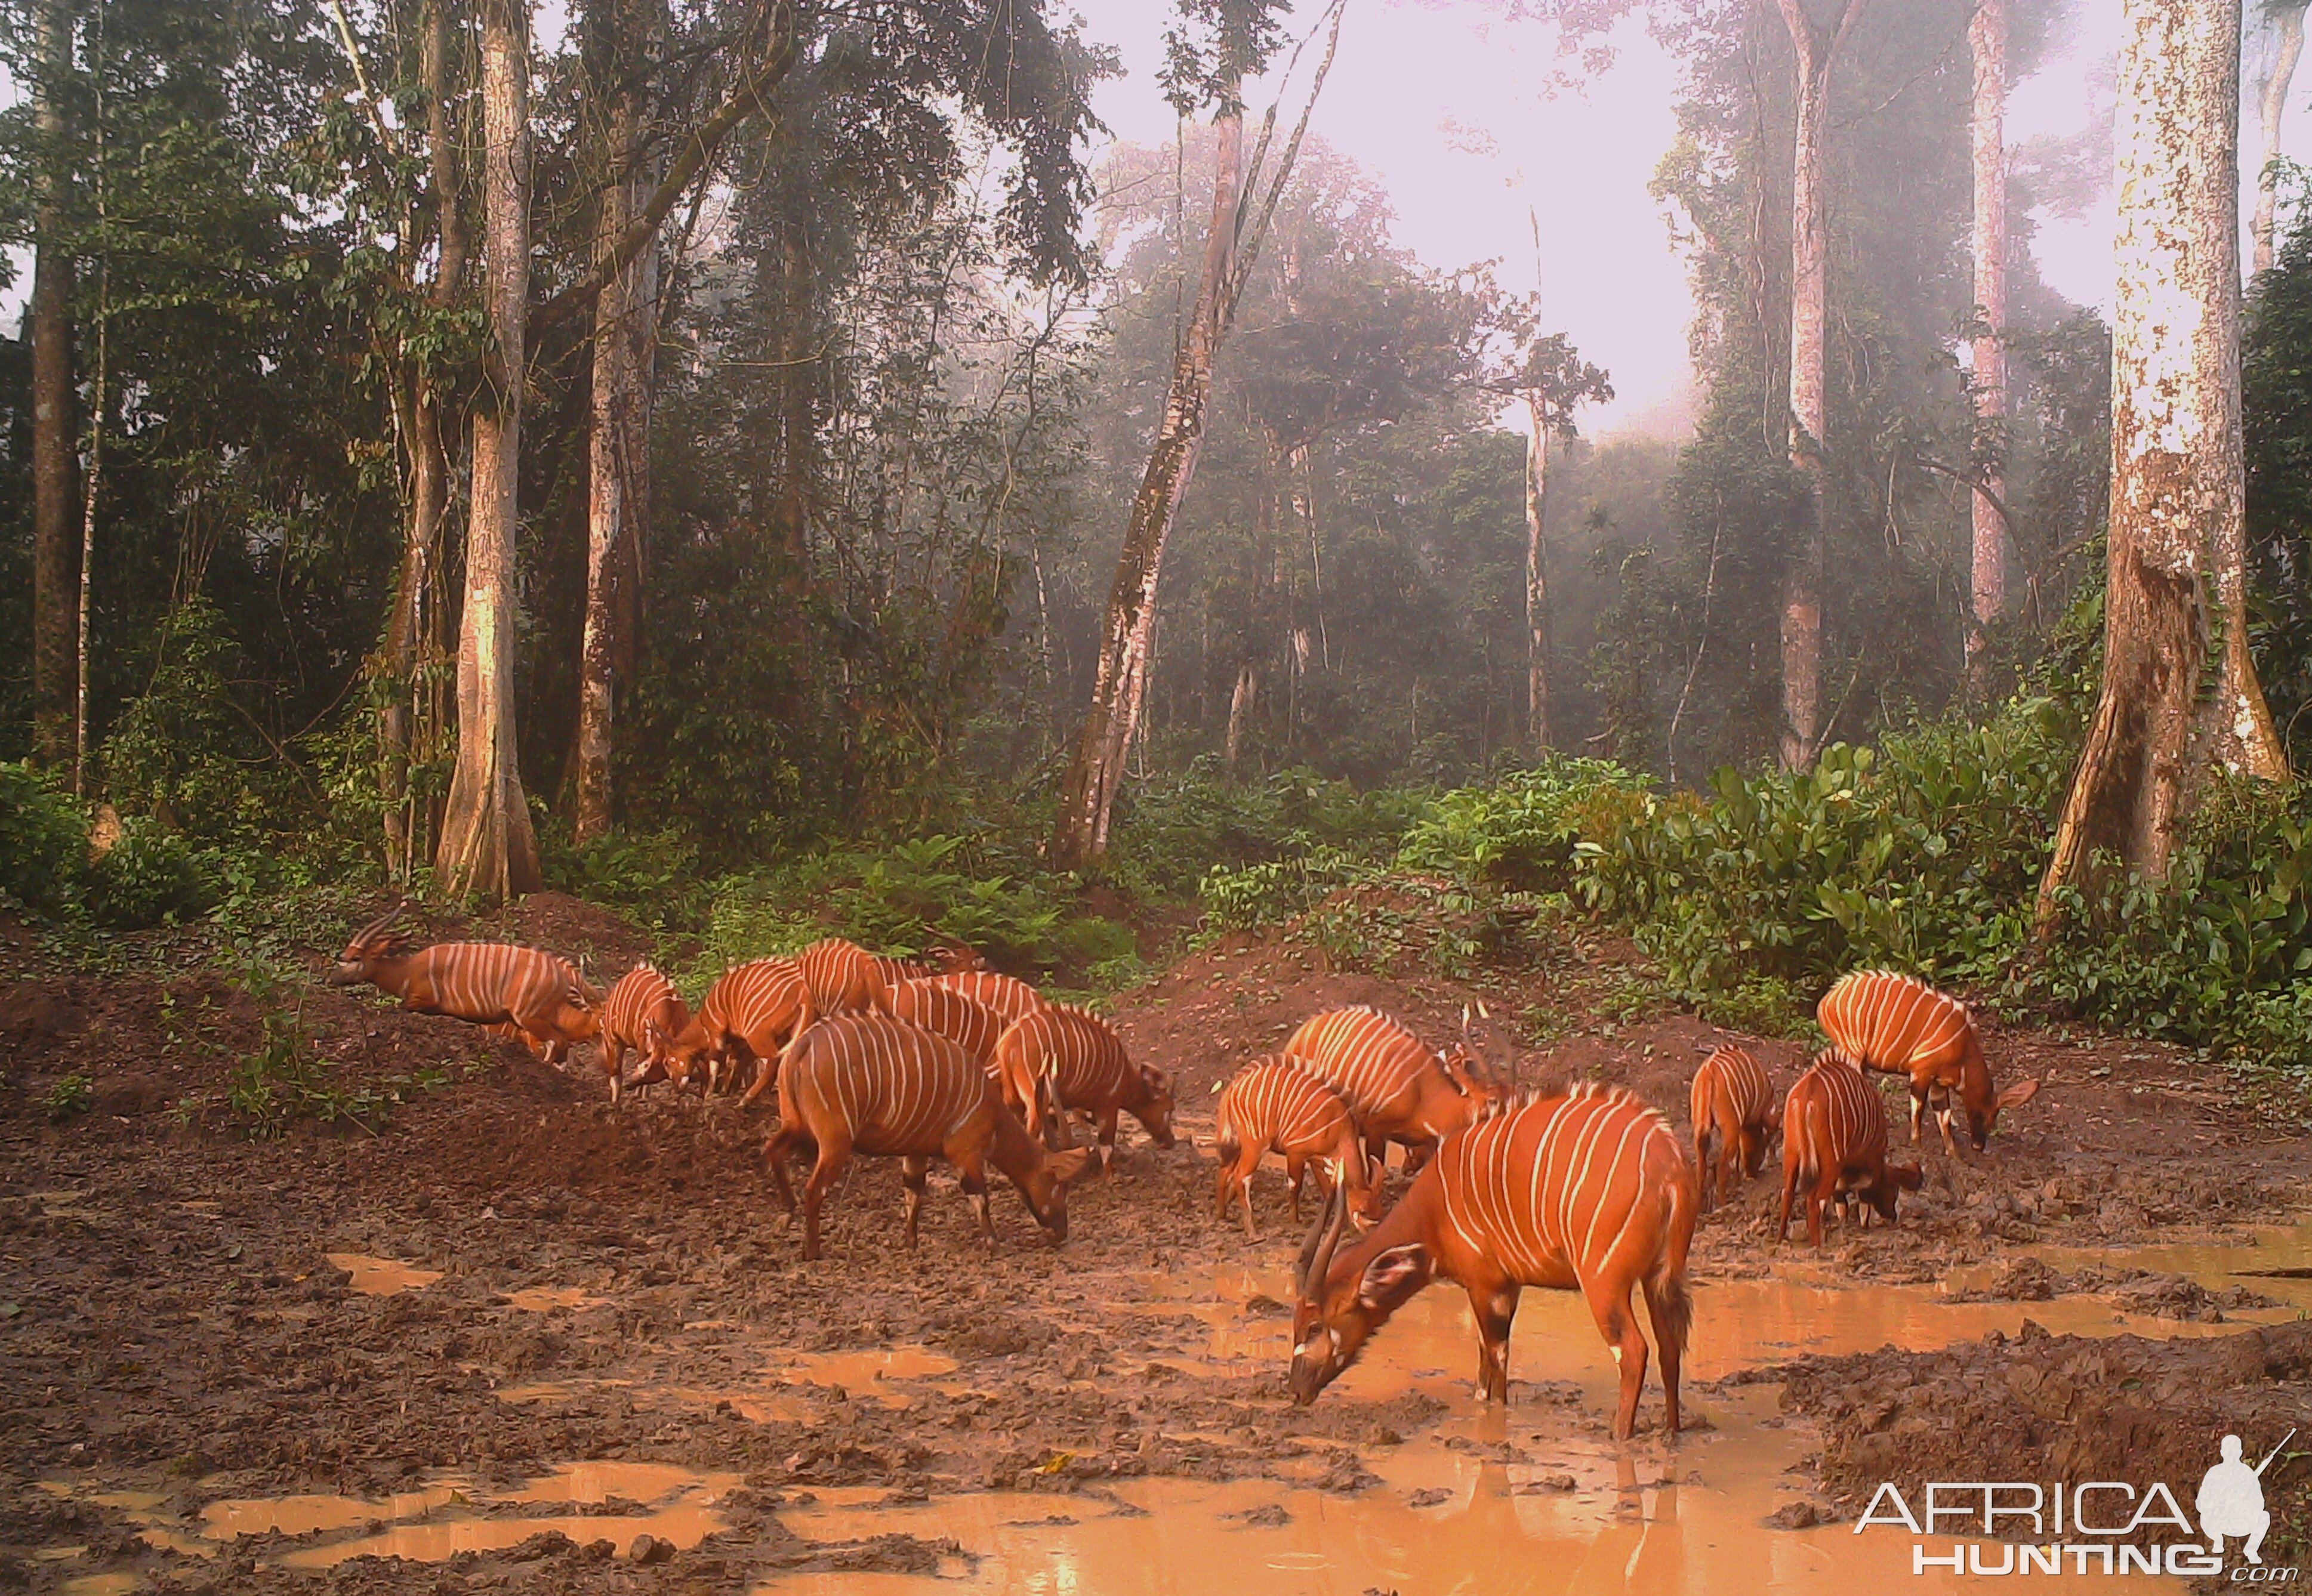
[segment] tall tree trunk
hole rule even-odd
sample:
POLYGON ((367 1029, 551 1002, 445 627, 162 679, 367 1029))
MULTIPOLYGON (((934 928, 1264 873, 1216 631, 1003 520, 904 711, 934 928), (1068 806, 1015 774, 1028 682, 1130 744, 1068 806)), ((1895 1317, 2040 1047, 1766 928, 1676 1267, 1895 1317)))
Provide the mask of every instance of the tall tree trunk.
POLYGON ((519 772, 515 733, 516 528, 529 275, 530 131, 528 126, 528 0, 483 0, 484 228, 489 336, 483 392, 475 402, 465 590, 458 658, 458 755, 435 864, 445 889, 456 897, 490 899, 519 895, 540 885, 535 841, 519 772))
POLYGON ((1231 776, 1238 771, 1244 739, 1256 702, 1258 686, 1258 668, 1255 662, 1247 661, 1240 666, 1231 695, 1225 737, 1225 768, 1231 776))
POLYGON ((2254 274, 2259 275, 2270 269, 2274 263, 2278 163, 2281 154, 2282 121, 2292 77, 2303 48, 2307 0, 2282 0, 2265 8, 2276 30, 2276 51, 2271 72, 2264 85, 2260 100, 2263 158, 2257 172, 2257 202, 2252 226, 2254 274))
MULTIPOLYGON (((405 356, 408 372, 403 430, 409 463, 402 554, 386 638, 385 669, 390 695, 381 718, 381 781, 389 871, 406 881, 416 863, 423 829, 408 789, 409 771, 418 741, 426 735, 426 688, 419 676, 438 640, 439 615, 431 606, 439 574, 442 535, 449 513, 452 475, 444 424, 442 396, 427 358, 405 356)), ((435 274, 427 293, 428 306, 436 312, 450 310, 460 293, 470 243, 462 206, 460 173, 451 108, 450 0, 427 0, 421 21, 420 80, 427 108, 428 197, 437 245, 435 274)))
POLYGON ((2209 0, 2184 8, 2164 0, 2125 0, 2115 135, 2118 188, 2112 423, 2113 461, 2104 674, 2100 695, 2061 820, 2036 911, 2043 934, 2061 920, 2060 888, 2082 882, 2094 852, 2109 850, 2152 880, 2165 879, 2184 817, 2212 772, 2282 778, 2287 767, 2247 655, 2238 330, 2238 164, 2240 0, 2209 0))
MULTIPOLYGON (((1199 294, 1185 340, 1177 353, 1165 408, 1131 514, 1102 624, 1093 695, 1061 797, 1052 854, 1061 868, 1076 868, 1105 853, 1113 806, 1145 696, 1155 622, 1154 602, 1169 533, 1194 474, 1211 397, 1216 355, 1234 318, 1240 294, 1284 187, 1290 182, 1311 115, 1336 55, 1344 8, 1333 6, 1328 37, 1295 128, 1267 173, 1265 195, 1248 233, 1244 231, 1242 76, 1224 85, 1216 117, 1214 196, 1199 294)), ((1266 159, 1269 126, 1265 124, 1258 148, 1266 159)))
MULTIPOLYGON (((613 720, 617 687, 631 661, 637 614, 642 529, 647 512, 648 414, 656 325, 659 250, 652 241, 620 265, 610 260, 646 196, 647 185, 638 165, 644 114, 634 88, 612 90, 604 144, 609 179, 602 192, 596 230, 597 262, 609 272, 595 304, 589 443, 589 563, 582 649, 573 840, 582 846, 609 833, 612 816, 613 720)), ((647 5, 629 4, 602 5, 595 22, 609 34, 600 51, 609 79, 626 79, 652 25, 647 5)))
POLYGON ((1055 842, 1055 861, 1063 868, 1079 867, 1104 852, 1108 822, 1136 723, 1154 615, 1154 599, 1169 532, 1195 472, 1211 395, 1215 358, 1229 319, 1242 191, 1243 116, 1238 84, 1231 86, 1222 114, 1215 118, 1213 197, 1198 298, 1184 340, 1177 352, 1163 415, 1132 510, 1104 620, 1094 692, 1063 793, 1055 842))
POLYGON ((1973 381, 1977 423, 1975 455, 1981 478, 1972 498, 1972 623, 1965 641, 1970 688, 1979 702, 1984 695, 1987 630, 2002 610, 2005 597, 2004 429, 2008 406, 2004 340, 2007 329, 2008 191, 2003 126, 2007 84, 2007 0, 1979 0, 1968 31, 1973 64, 1972 141, 1974 172, 1974 292, 1983 326, 1973 340, 1973 381))
POLYGON ((1826 35, 1808 14, 1804 0, 1779 0, 1796 60, 1796 106, 1792 177, 1790 364, 1788 397, 1790 454, 1806 481, 1805 504, 1782 579, 1780 631, 1783 719, 1780 755, 1786 769, 1810 763, 1821 738, 1822 604, 1826 530, 1827 187, 1826 148, 1829 128, 1831 71, 1841 48, 1862 10, 1866 0, 1838 0, 1835 19, 1826 35))
POLYGON ((74 758, 79 576, 74 384, 71 311, 74 271, 66 214, 66 161, 63 92, 73 68, 73 24, 67 0, 50 0, 39 9, 41 74, 33 85, 34 119, 39 143, 34 222, 35 264, 28 315, 32 359, 34 527, 34 756, 46 766, 60 770, 74 758))
POLYGON ((1525 605, 1528 638, 1528 739, 1532 754, 1538 759, 1551 747, 1550 700, 1547 669, 1548 630, 1546 573, 1546 508, 1548 431, 1542 404, 1536 394, 1528 393, 1528 406, 1532 432, 1528 444, 1525 491, 1527 529, 1525 605))
POLYGON ((778 427, 780 473, 774 514, 790 563, 792 580, 799 591, 810 587, 810 479, 815 453, 814 371, 807 353, 812 298, 810 264, 802 219, 792 215, 782 222, 779 256, 781 318, 778 427))
MULTIPOLYGON (((73 790, 75 796, 86 796, 90 750, 91 624, 92 615, 92 579, 107 416, 109 317, 109 291, 100 291, 96 334, 96 354, 92 378, 92 402, 82 501, 83 511, 78 554, 74 677, 76 685, 73 726, 73 790)), ((109 285, 109 264, 100 266, 101 280, 109 285)))

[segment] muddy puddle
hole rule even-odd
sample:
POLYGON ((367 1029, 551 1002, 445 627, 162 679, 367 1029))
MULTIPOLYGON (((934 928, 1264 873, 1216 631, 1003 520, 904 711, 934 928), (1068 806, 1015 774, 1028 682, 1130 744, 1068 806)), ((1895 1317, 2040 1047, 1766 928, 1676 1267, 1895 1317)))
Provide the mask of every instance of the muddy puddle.
MULTIPOLYGON (((2248 1324, 2294 1318, 2298 1306, 2236 1311, 2222 1323, 2154 1319, 2099 1296, 2072 1295, 2040 1301, 1955 1301, 1939 1286, 1838 1286, 1825 1271, 1800 1276, 1697 1285, 1686 1377, 1705 1381, 1808 1354, 1834 1356, 1896 1345, 1913 1350, 1935 1350, 1991 1333, 2019 1334, 2027 1318, 2053 1333, 2098 1336, 2133 1333, 2159 1338, 2227 1334, 2248 1324)), ((1123 1312, 1193 1317, 1209 1327, 1201 1358, 1158 1360, 1193 1373, 1242 1373, 1263 1367, 1281 1378, 1290 1355, 1289 1276, 1230 1270, 1206 1300, 1118 1304, 1123 1312)), ((1364 1362, 1342 1377, 1337 1388, 1365 1397, 1386 1398, 1408 1383, 1446 1374, 1463 1382, 1475 1378, 1476 1340, 1463 1293, 1441 1284, 1419 1295, 1377 1335, 1364 1362)), ((1578 1293, 1528 1290, 1521 1300, 1511 1339, 1511 1377, 1536 1382, 1600 1377, 1610 1356, 1578 1293)), ((2274 1298, 2312 1305, 2312 1281, 2254 1281, 2274 1298)), ((2194 1277, 2180 1263, 2154 1265, 2130 1254, 2106 1253, 2099 1260, 2194 1277)), ((2272 1259, 2279 1249, 2205 1249, 2272 1259)), ((2229 1278, 2212 1265, 2208 1279, 2229 1278)))
MULTIPOLYGON (((1782 1589, 1904 1589, 1933 1593, 1980 1587, 1981 1581, 1912 1574, 1910 1537, 1832 1525, 1791 1531, 1765 1526, 1765 1516, 1796 1497, 1811 1432, 1782 1422, 1773 1391, 1751 1387, 1704 1403, 1714 1426, 1669 1447, 1644 1440, 1627 1447, 1576 1436, 1531 1408, 1454 1418, 1414 1443, 1368 1452, 1363 1461, 1381 1482, 1355 1496, 1332 1495, 1270 1479, 1211 1483, 1169 1478, 1123 1481, 1101 1496, 994 1494, 884 1507, 842 1491, 781 1513, 786 1527, 815 1541, 841 1542, 893 1531, 953 1539, 972 1557, 947 1559, 938 1576, 797 1574, 758 1582, 756 1596, 928 1596, 940 1592, 1178 1596, 1230 1587, 1311 1596, 1355 1596, 1378 1587, 1431 1592, 1673 1595, 1782 1589)), ((2098 1578, 2097 1590, 2182 1591, 2181 1580, 2098 1578)))
POLYGON ((419 1289, 434 1285, 442 1278, 442 1272, 419 1269, 401 1261, 360 1254, 336 1252, 324 1254, 329 1263, 351 1274, 351 1288, 360 1294, 374 1295, 393 1295, 407 1290, 419 1289))
POLYGON ((484 1489, 464 1476, 442 1476, 416 1490, 375 1498, 319 1495, 221 1499, 206 1504, 194 1526, 167 1510, 160 1493, 83 1491, 66 1482, 42 1482, 46 1490, 120 1509, 147 1543, 190 1556, 211 1557, 221 1546, 246 1536, 320 1537, 266 1560, 286 1569, 326 1568, 359 1557, 398 1557, 418 1562, 442 1562, 463 1553, 504 1550, 540 1533, 560 1532, 581 1545, 609 1539, 624 1557, 644 1533, 685 1549, 729 1526, 714 1504, 743 1481, 738 1473, 704 1473, 666 1464, 604 1461, 565 1464, 517 1488, 484 1489), (534 1515, 512 1510, 539 1507, 600 1508, 607 1504, 629 1505, 636 1511, 534 1515))
POLYGON ((2060 1269, 2096 1266, 2140 1269, 2156 1273, 2178 1275, 2205 1286, 2242 1286, 2276 1299, 2299 1311, 2312 1313, 2312 1218, 2289 1225, 2255 1227, 2245 1243, 2190 1243, 2099 1250, 2049 1247, 2023 1250, 2060 1269))
MULTIPOLYGON (((1441 1286, 1407 1305, 1322 1400, 1382 1400, 1415 1388, 1448 1404, 1450 1417, 1414 1442, 1358 1454, 1380 1483, 1352 1495, 1303 1486, 1336 1461, 1332 1448, 1318 1445, 1277 1470, 1289 1477, 1216 1483, 1163 1478, 1124 1481, 1099 1495, 985 1494, 887 1505, 880 1490, 827 1490, 780 1513, 789 1530, 829 1544, 896 1531, 955 1541, 969 1557, 944 1559, 937 1575, 792 1574, 759 1582, 758 1596, 927 1596, 936 1592, 1188 1596, 1226 1582, 1309 1596, 1355 1596, 1377 1587, 1425 1592, 1674 1593, 1893 1586, 1928 1593, 1985 1588, 1980 1576, 1913 1571, 1911 1537, 1835 1522, 1794 1531, 1768 1526, 1768 1516, 1804 1496, 1814 1431, 1782 1414, 1776 1387, 1740 1386, 1687 1394, 1706 1426, 1668 1446, 1658 1435, 1617 1447, 1601 1433, 1614 1391, 1610 1361, 1578 1295, 1529 1290, 1518 1315, 1511 1366, 1520 1385, 1507 1413, 1478 1409, 1468 1389, 1476 1351, 1464 1298, 1441 1286)), ((2105 1250, 2076 1256, 2108 1268, 2179 1275, 2212 1287, 2245 1278, 2283 1305, 2235 1314, 2231 1324, 2150 1319, 2097 1295, 2027 1302, 1953 1302, 1939 1286, 1848 1288, 1810 1260, 1793 1277, 1698 1286, 1688 1382, 1705 1382, 1805 1353, 1834 1355, 1894 1344, 1925 1351, 2035 1322, 2057 1334, 2203 1337, 2293 1316, 2312 1305, 2312 1224, 2259 1231, 2251 1244, 2105 1250)), ((1290 1349, 1289 1280, 1283 1272, 1230 1267, 1203 1281, 1148 1281, 1136 1299, 1099 1304, 1100 1310, 1194 1322, 1203 1332, 1202 1357, 1162 1359, 1223 1373, 1282 1372, 1290 1349)), ((2097 1590, 2182 1592, 2181 1579, 2097 1574, 2097 1590)), ((1651 1374, 1641 1423, 1660 1423, 1660 1388, 1651 1374)))
POLYGON ((924 1347, 902 1346, 887 1349, 869 1349, 833 1353, 802 1353, 782 1359, 771 1372, 772 1377, 787 1384, 840 1389, 853 1399, 864 1398, 899 1408, 911 1405, 915 1398, 898 1383, 952 1374, 958 1366, 956 1360, 924 1347))

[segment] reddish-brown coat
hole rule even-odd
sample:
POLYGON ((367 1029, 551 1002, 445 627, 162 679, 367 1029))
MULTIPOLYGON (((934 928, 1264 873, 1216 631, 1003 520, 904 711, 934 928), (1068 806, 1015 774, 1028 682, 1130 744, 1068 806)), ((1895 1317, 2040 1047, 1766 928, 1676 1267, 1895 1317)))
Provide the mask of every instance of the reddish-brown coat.
POLYGON ((1258 1241, 1249 1196, 1250 1181, 1265 1153, 1273 1150, 1283 1156, 1292 1191, 1293 1217, 1298 1218, 1306 1169, 1314 1162, 1327 1198, 1334 1187, 1344 1184, 1351 1194, 1352 1216, 1366 1225, 1379 1219, 1383 1196, 1345 1099, 1300 1060, 1280 1054, 1256 1060, 1240 1069, 1222 1092, 1217 1109, 1215 1145, 1220 1162, 1214 1216, 1224 1219, 1231 1194, 1239 1201, 1247 1237, 1258 1241))
POLYGON ((544 950, 508 944, 461 942, 417 946, 412 939, 390 929, 394 916, 389 913, 357 933, 328 978, 329 985, 372 984, 398 998, 407 1009, 443 1015, 491 1028, 494 1034, 517 1036, 540 1058, 558 1063, 571 1045, 593 1040, 600 1033, 601 997, 568 962, 544 950))
POLYGON ((1305 1405, 1356 1358, 1369 1336, 1436 1276, 1452 1279, 1467 1290, 1480 1333, 1479 1383, 1485 1400, 1507 1401, 1509 1330, 1523 1286, 1580 1289, 1619 1367, 1620 1398, 1612 1435, 1624 1440, 1633 1432, 1649 1350, 1630 1308, 1631 1290, 1642 1289, 1661 1364, 1668 1430, 1679 1428, 1679 1373, 1692 1315, 1685 1269, 1699 1202, 1694 1174, 1674 1130, 1661 1115, 1620 1088, 1583 1087, 1569 1095, 1491 1106, 1473 1126, 1448 1138, 1401 1200, 1362 1243, 1339 1249, 1348 1214, 1341 1194, 1304 1248, 1299 1271, 1292 1386, 1295 1401, 1305 1405))
POLYGON ((2027 1102, 2040 1087, 2036 1080, 2025 1080, 2001 1091, 1995 1086, 1984 1058, 1979 1032, 1965 1004, 1913 977, 1883 971, 1863 971, 1842 976, 1818 1003, 1817 1020, 1832 1043, 1864 1068, 1907 1076, 1911 1084, 1911 1140, 1916 1146, 1922 1138, 1922 1118, 1931 1099, 1947 1152, 1957 1152, 1951 1129, 1953 1092, 1967 1115, 1970 1140, 1979 1152, 1984 1147, 2001 1111, 2027 1102))
POLYGON ((1741 1181, 1756 1176, 1762 1168, 1774 1133, 1781 1128, 1782 1111, 1765 1069, 1744 1049, 1722 1047, 1713 1051, 1697 1069, 1690 1091, 1691 1124, 1703 1211, 1731 1197, 1741 1181))
POLYGON ((1281 1051, 1305 1061, 1347 1100, 1365 1136, 1368 1153, 1384 1160, 1388 1143, 1394 1140, 1408 1147, 1408 1167, 1417 1164, 1442 1138, 1472 1122, 1491 1095, 1477 1067, 1460 1047, 1449 1056, 1427 1046, 1407 1026, 1376 1008, 1362 1005, 1328 1011, 1305 1021, 1286 1041, 1281 1051))
POLYGON ((1887 1138, 1885 1108, 1877 1090, 1852 1060, 1835 1048, 1823 1053, 1789 1091, 1783 1113, 1784 1180, 1777 1240, 1786 1236, 1792 1203, 1802 1196, 1809 1244, 1821 1247, 1827 1209, 1835 1200, 1861 1217, 1865 1203, 1891 1223, 1896 1217, 1898 1190, 1918 1190, 1922 1177, 1917 1166, 1889 1165, 1886 1161, 1887 1138))
POLYGON ((784 1163, 790 1152, 814 1147, 817 1159, 802 1196, 806 1260, 820 1256, 819 1217, 825 1197, 854 1153, 901 1157, 906 1190, 906 1238, 915 1245, 929 1160, 941 1156, 954 1166, 976 1211, 985 1245, 993 1249, 994 1231, 986 1197, 985 1167, 991 1162, 1017 1185, 1031 1213, 1060 1242, 1066 1238, 1066 1183, 1082 1170, 1090 1153, 1080 1148, 1049 1156, 1003 1103, 982 1067, 957 1044, 884 1015, 854 1015, 818 1022, 793 1042, 778 1071, 781 1129, 765 1145, 772 1175, 791 1217, 797 1208, 784 1163))
POLYGON ((1006 1099, 1029 1120, 1043 1121, 1047 1144, 1057 1145, 1064 1131, 1064 1112, 1078 1109, 1091 1117, 1106 1157, 1112 1161, 1120 1113, 1128 1112, 1140 1121, 1158 1147, 1169 1149, 1176 1140, 1170 1120, 1176 1103, 1170 1076, 1158 1066, 1134 1066, 1120 1038, 1107 1022, 1085 1010, 1048 1005, 1011 1024, 998 1041, 992 1065, 1006 1099))
POLYGON ((609 1080, 614 1106, 623 1095, 625 1057, 630 1050, 641 1053, 644 1065, 632 1084, 640 1086, 670 1077, 670 1050, 691 1027, 691 1016, 676 989, 664 975, 645 963, 623 975, 611 988, 602 1010, 600 1063, 609 1080))
POLYGON ((994 1053, 1008 1022, 994 1010, 940 980, 919 978, 901 981, 889 988, 889 1008, 894 1016, 959 1044, 994 1077, 994 1053))

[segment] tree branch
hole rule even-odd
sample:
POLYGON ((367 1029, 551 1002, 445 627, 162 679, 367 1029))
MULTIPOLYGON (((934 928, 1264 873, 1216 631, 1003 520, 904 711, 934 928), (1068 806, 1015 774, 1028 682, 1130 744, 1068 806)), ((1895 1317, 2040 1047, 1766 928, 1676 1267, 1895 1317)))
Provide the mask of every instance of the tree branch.
POLYGON ((540 332, 590 310, 601 291, 652 239, 683 194, 708 166, 724 139, 755 111, 770 112, 765 97, 781 83, 796 57, 793 9, 786 0, 772 0, 769 42, 758 68, 710 116, 693 129, 649 200, 608 252, 580 279, 553 296, 531 313, 531 327, 540 332))

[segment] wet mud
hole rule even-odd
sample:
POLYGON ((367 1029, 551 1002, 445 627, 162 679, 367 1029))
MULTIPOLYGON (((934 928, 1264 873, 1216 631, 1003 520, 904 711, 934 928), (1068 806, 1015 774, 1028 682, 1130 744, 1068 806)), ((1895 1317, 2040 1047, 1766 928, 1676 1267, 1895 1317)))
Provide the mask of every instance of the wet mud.
MULTIPOLYGON (((309 1130, 252 1145, 170 1108, 221 1078, 259 1027, 236 992, 204 975, 171 985, 0 972, 0 1590, 1169 1592, 1257 1578, 1260 1590, 1717 1591, 1909 1579, 1906 1542, 1850 1533, 1858 1490, 1960 1464, 2027 1479, 2148 1454, 2194 1478, 2222 1426, 2284 1428, 2307 1409, 2312 1166, 2300 1139, 2251 1115, 2220 1070, 2139 1042, 1994 1029, 1993 1068, 2048 1082, 1978 1158, 1922 1150, 1928 1187, 1897 1225, 1774 1245, 1772 1174, 1703 1220, 1695 1252, 1689 1435, 1669 1443, 1651 1380, 1633 1443, 1609 1441, 1611 1362, 1578 1297, 1528 1292, 1513 1339, 1509 1410, 1477 1404, 1467 1304, 1450 1286, 1418 1298, 1312 1408, 1283 1400, 1294 1224, 1274 1163, 1254 1182, 1261 1243, 1212 1213, 1211 1086, 1320 1007, 1379 1001, 1441 1039, 1476 995, 1499 1016, 1542 1007, 1571 1042, 1525 1049, 1498 1018, 1480 1039, 1520 1081, 1618 1080, 1682 1118, 1686 1079, 1718 1032, 1689 1017, 1616 1026, 1579 969, 1470 989, 1330 973, 1292 947, 1249 945, 1196 956, 1117 1006, 1129 1043, 1179 1077, 1184 1144, 1165 1154, 1132 1132, 1115 1173, 1072 1195, 1070 1242, 1055 1250, 1003 1188, 994 1258, 980 1254, 954 1182, 935 1172, 919 1250, 900 1248, 898 1171, 862 1159, 830 1200, 828 1260, 803 1266, 759 1162, 767 1116, 658 1095, 613 1113, 595 1080, 551 1069, 455 1024, 317 991, 306 1016, 351 1079, 435 1067, 450 1077, 374 1136, 309 1130), (38 1106, 48 1083, 74 1071, 96 1082, 96 1110, 57 1125, 38 1106)), ((2303 1463, 2273 1483, 2303 1523, 2303 1463)), ((1786 1085, 1794 1054, 1757 1042, 1786 1085)))

